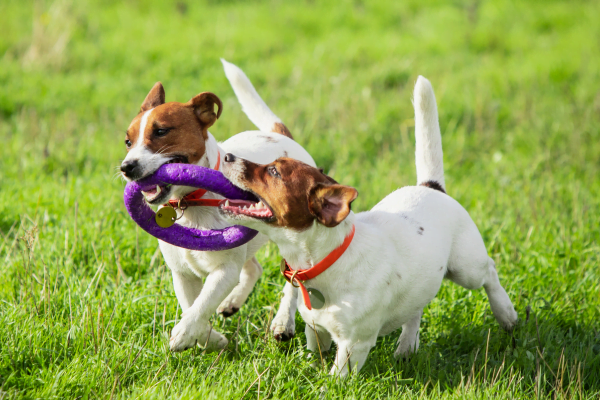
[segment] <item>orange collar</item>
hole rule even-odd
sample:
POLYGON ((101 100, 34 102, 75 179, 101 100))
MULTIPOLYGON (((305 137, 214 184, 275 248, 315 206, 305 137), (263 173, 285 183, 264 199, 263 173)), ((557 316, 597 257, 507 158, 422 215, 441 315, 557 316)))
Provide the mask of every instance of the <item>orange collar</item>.
POLYGON ((301 270, 292 270, 285 259, 282 260, 281 271, 287 281, 291 283, 295 287, 294 282, 298 283, 298 287, 300 287, 305 305, 310 310, 312 310, 311 303, 308 292, 303 283, 304 281, 315 278, 326 270, 342 256, 349 246, 353 239, 355 231, 355 226, 353 225, 350 233, 346 237, 341 245, 328 254, 324 259, 309 269, 301 270))
MULTIPOLYGON (((169 200, 165 206, 170 205, 175 208, 179 208, 182 203, 186 208, 189 206, 211 206, 216 207, 221 201, 221 199, 201 199, 208 191, 204 189, 199 189, 195 191, 184 196, 181 200, 173 199, 169 200)), ((218 158, 214 170, 218 171, 220 166, 220 152, 218 149, 218 158)))

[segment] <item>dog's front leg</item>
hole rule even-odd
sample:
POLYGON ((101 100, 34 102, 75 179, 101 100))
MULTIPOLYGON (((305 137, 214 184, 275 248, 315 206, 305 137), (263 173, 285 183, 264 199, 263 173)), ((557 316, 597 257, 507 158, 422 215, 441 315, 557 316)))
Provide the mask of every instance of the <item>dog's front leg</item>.
POLYGON ((329 352, 333 340, 330 333, 315 326, 314 321, 312 324, 306 321, 305 330, 305 334, 307 341, 307 350, 309 350, 308 358, 312 359, 311 366, 319 370, 323 367, 323 357, 329 352), (316 331, 313 327, 317 328, 316 331))
POLYGON ((419 313, 402 326, 402 332, 397 342, 398 346, 394 354, 396 358, 402 356, 406 358, 412 354, 417 352, 419 345, 419 331, 422 314, 422 309, 419 313))
POLYGON ((314 353, 324 353, 329 351, 331 347, 332 342, 332 338, 330 333, 326 331, 313 328, 314 323, 306 322, 305 329, 305 334, 307 341, 307 349, 314 353))
POLYGON ((337 345, 337 351, 335 361, 329 375, 337 375, 343 378, 347 376, 351 371, 358 372, 364 364, 371 348, 376 344, 377 334, 374 334, 373 337, 363 340, 342 340, 336 343, 337 345))
POLYGON ((229 341, 220 333, 212 329, 209 323, 209 319, 215 312, 219 305, 231 291, 238 282, 239 276, 239 268, 233 263, 226 263, 215 269, 208 275, 205 281, 203 289, 192 305, 188 309, 183 312, 181 321, 173 328, 170 341, 170 348, 172 351, 179 352, 192 347, 197 344, 207 347, 207 350, 216 350, 225 347, 229 341))
POLYGON ((194 302, 201 292, 203 285, 202 278, 190 274, 184 274, 172 269, 173 285, 176 296, 183 312, 192 306, 194 302))
POLYGON ((280 305, 276 315, 273 320, 270 328, 273 333, 275 339, 279 341, 288 341, 295 336, 295 316, 297 308, 297 304, 298 290, 288 282, 284 285, 283 293, 284 295, 280 302, 280 305))

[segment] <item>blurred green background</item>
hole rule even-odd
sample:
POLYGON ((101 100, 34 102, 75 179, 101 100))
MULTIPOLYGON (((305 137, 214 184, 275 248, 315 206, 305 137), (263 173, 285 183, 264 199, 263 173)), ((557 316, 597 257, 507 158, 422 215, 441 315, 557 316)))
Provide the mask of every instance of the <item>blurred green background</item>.
POLYGON ((232 398, 245 396, 358 398, 411 397, 594 398, 600 391, 600 299, 598 262, 600 257, 600 1, 305 1, 27 1, 3 0, 0 4, 0 360, 0 397, 47 398, 55 397, 232 398), (168 273, 154 239, 135 227, 121 203, 124 185, 116 170, 125 153, 124 132, 154 82, 163 81, 168 101, 186 101, 201 91, 214 91, 224 102, 224 114, 210 131, 219 141, 253 127, 243 114, 221 68, 221 57, 242 67, 263 98, 322 167, 337 180, 360 190, 353 210, 366 211, 391 191, 415 183, 412 89, 418 74, 431 79, 438 101, 448 193, 464 205, 478 225, 522 321, 512 337, 498 329, 483 292, 468 292, 447 282, 424 313, 419 354, 409 361, 396 362, 392 356, 397 333, 380 340, 360 375, 345 382, 329 381, 325 372, 312 369, 304 355, 303 322, 298 318, 297 337, 288 347, 276 344, 266 333, 283 279, 278 276, 278 252, 271 243, 258 254, 266 272, 240 314, 228 320, 214 316, 214 327, 231 337, 229 348, 220 356, 196 350, 173 356, 168 351, 168 335, 178 312, 168 273))

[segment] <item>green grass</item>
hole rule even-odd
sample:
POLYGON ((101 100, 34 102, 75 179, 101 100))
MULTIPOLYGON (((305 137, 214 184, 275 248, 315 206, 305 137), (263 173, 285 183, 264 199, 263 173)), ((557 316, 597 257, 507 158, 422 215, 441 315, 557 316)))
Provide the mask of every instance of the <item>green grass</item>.
POLYGON ((284 2, 190 1, 36 1, 4 0, 0 7, 0 398, 242 398, 440 398, 597 398, 600 394, 600 226, 600 3, 591 1, 405 1, 284 2), (124 154, 124 132, 154 81, 162 80, 169 100, 185 101, 201 91, 214 91, 224 102, 224 114, 211 131, 221 141, 252 126, 243 114, 222 72, 219 56, 243 67, 265 100, 318 162, 336 179, 360 190, 354 210, 367 210, 395 188, 415 183, 411 89, 419 73, 432 80, 439 104, 448 193, 464 205, 478 225, 521 320, 512 337, 497 326, 483 291, 470 292, 447 282, 424 312, 419 353, 407 362, 392 358, 397 332, 379 340, 359 376, 340 382, 326 376, 333 357, 326 357, 324 370, 312 369, 306 359, 302 321, 298 317, 296 339, 282 346, 269 337, 268 328, 282 288, 277 248, 271 243, 257 254, 266 271, 242 311, 228 320, 215 316, 212 324, 231 339, 223 354, 205 354, 199 349, 171 355, 167 339, 179 312, 168 273, 154 239, 135 227, 121 203, 124 184, 114 173, 124 154))

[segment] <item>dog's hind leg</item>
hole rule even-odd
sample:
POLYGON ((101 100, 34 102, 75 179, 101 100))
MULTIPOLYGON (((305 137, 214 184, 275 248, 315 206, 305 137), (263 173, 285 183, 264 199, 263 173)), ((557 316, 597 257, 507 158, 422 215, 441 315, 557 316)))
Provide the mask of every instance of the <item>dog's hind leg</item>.
POLYGON ((493 314, 500 325, 507 330, 511 330, 516 324, 518 317, 513 305, 506 292, 500 283, 494 262, 487 254, 483 241, 476 227, 471 221, 472 227, 467 227, 456 240, 445 277, 465 288, 473 290, 484 287, 488 296, 493 314))
POLYGON ((513 305, 505 290, 500 284, 494 261, 489 257, 488 266, 488 275, 484 284, 484 287, 488 297, 493 314, 500 325, 507 330, 512 330, 516 324, 518 317, 513 305))
POLYGON ((398 347, 394 353, 394 357, 398 358, 399 356, 407 357, 412 354, 417 352, 419 345, 419 331, 422 314, 422 309, 418 314, 402 326, 402 331, 397 343, 398 343, 398 347))
POLYGON ((229 295, 221 304, 216 311, 225 317, 229 317, 237 312, 245 302, 252 291, 254 286, 262 274, 263 269, 255 257, 250 258, 252 259, 247 260, 243 266, 240 276, 239 282, 229 295))
POLYGON ((465 274, 464 271, 449 270, 446 276, 446 278, 468 289, 474 290, 484 286, 488 297, 493 314, 500 325, 507 330, 511 330, 516 324, 518 317, 513 305, 505 290, 501 285, 493 261, 490 259, 480 278, 465 274))

